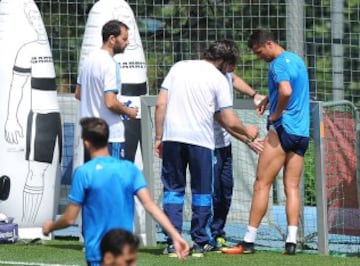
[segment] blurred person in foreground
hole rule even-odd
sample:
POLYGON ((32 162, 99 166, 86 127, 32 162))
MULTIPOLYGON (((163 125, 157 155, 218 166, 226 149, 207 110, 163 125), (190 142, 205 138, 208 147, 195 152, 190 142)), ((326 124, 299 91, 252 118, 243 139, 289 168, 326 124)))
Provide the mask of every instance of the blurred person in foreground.
POLYGON ((100 248, 102 260, 101 261, 101 266, 135 266, 139 247, 139 238, 131 232, 117 228, 116 228, 107 232, 103 237, 100 244, 100 248))
POLYGON ((140 170, 131 162, 127 160, 123 160, 110 156, 108 148, 109 128, 107 124, 103 119, 93 117, 91 118, 82 118, 80 122, 82 129, 82 137, 85 147, 90 154, 91 160, 76 169, 73 176, 73 181, 69 197, 69 202, 63 215, 57 221, 46 221, 43 225, 43 232, 45 236, 53 231, 67 227, 74 223, 81 209, 82 211, 82 232, 85 243, 86 259, 89 266, 95 266, 100 265, 101 257, 99 244, 102 238, 105 233, 114 228, 120 228, 128 231, 133 232, 134 214, 134 196, 135 194, 146 210, 164 229, 169 235, 174 243, 175 252, 178 258, 183 259, 188 255, 189 250, 189 246, 172 225, 167 217, 155 203, 151 197, 146 185, 145 179, 140 170))

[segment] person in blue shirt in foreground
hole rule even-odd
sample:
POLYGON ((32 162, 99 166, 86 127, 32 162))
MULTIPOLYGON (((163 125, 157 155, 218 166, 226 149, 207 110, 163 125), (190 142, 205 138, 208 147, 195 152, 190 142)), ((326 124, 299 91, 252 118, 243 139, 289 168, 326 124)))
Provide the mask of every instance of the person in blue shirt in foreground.
POLYGON ((84 146, 90 154, 91 160, 76 169, 74 173, 72 186, 69 196, 69 202, 63 215, 57 221, 46 221, 43 225, 43 234, 47 235, 53 231, 67 227, 74 223, 81 209, 82 211, 82 233, 84 238, 87 264, 92 266, 101 264, 101 260, 100 243, 103 236, 111 229, 118 228, 133 232, 134 214, 134 196, 136 195, 146 210, 164 229, 169 234, 173 241, 178 259, 183 259, 189 254, 189 247, 185 240, 183 239, 160 208, 154 202, 146 186, 146 182, 142 173, 132 162, 112 157, 109 153, 108 146, 109 128, 107 124, 103 119, 94 117, 81 119, 82 135, 84 146))

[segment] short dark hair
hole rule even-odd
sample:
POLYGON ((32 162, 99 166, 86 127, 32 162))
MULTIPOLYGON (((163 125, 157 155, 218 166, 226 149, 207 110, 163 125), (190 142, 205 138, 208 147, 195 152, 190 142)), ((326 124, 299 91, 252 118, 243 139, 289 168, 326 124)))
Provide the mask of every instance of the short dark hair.
POLYGON ((107 40, 108 42, 109 37, 112 35, 116 37, 120 35, 121 33, 121 27, 126 27, 124 28, 128 29, 128 26, 125 24, 119 21, 114 19, 115 20, 111 20, 104 24, 102 28, 102 39, 104 44, 107 40))
POLYGON ((236 64, 238 60, 239 56, 239 51, 234 41, 232 40, 226 39, 222 39, 224 40, 218 40, 213 42, 204 52, 202 58, 206 60, 214 61, 217 60, 222 59, 226 62, 232 64, 236 64))
POLYGON ((249 38, 247 45, 251 49, 255 46, 260 46, 264 45, 267 41, 271 41, 276 42, 274 37, 273 33, 267 30, 261 29, 257 29, 259 30, 254 31, 249 38))
POLYGON ((93 117, 85 117, 80 120, 80 124, 82 128, 82 135, 83 140, 87 140, 88 141, 92 144, 95 149, 99 149, 107 146, 108 142, 109 134, 109 129, 108 125, 104 119, 93 117))
POLYGON ((100 249, 102 258, 104 258, 105 253, 108 252, 112 253, 115 256, 122 255, 123 249, 125 246, 129 246, 132 251, 134 251, 138 250, 139 244, 139 239, 137 236, 130 232, 122 229, 117 228, 109 231, 104 235, 101 241, 100 245, 100 249))

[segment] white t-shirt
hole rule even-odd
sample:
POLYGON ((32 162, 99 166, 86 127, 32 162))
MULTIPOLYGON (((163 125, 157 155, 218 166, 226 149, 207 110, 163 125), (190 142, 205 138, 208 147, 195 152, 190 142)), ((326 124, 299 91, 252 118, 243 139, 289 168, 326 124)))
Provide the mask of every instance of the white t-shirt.
POLYGON ((109 142, 125 142, 124 133, 124 126, 121 116, 110 110, 105 106, 104 97, 104 93, 119 93, 121 88, 120 71, 119 65, 115 61, 111 55, 105 49, 99 49, 91 52, 85 59, 78 79, 78 83, 81 87, 80 114, 80 118, 87 117, 99 117, 103 119, 108 123, 110 132, 109 142))
POLYGON ((164 124, 163 141, 174 141, 202 146, 211 149, 215 149, 214 132, 213 126, 215 110, 219 110, 225 108, 232 108, 232 99, 228 93, 229 87, 228 83, 224 75, 212 64, 204 60, 187 60, 176 63, 170 70, 162 84, 162 89, 168 90, 168 101, 164 124))
MULTIPOLYGON (((215 148, 221 148, 229 146, 231 143, 231 136, 220 124, 215 121, 214 122, 214 126, 215 144, 215 148)), ((230 96, 233 102, 233 92, 232 77, 232 73, 226 73, 225 76, 228 82, 229 86, 228 93, 230 93, 230 96)))

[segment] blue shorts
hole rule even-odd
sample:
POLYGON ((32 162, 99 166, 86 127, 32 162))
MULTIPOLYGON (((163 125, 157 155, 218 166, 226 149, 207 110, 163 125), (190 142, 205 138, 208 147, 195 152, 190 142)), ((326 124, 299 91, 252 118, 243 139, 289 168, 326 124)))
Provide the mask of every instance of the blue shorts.
POLYGON ((292 134, 287 133, 283 126, 276 127, 276 131, 278 135, 282 149, 287 153, 289 152, 293 152, 303 157, 308 147, 309 143, 309 137, 300 136, 292 134))

